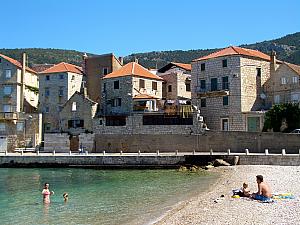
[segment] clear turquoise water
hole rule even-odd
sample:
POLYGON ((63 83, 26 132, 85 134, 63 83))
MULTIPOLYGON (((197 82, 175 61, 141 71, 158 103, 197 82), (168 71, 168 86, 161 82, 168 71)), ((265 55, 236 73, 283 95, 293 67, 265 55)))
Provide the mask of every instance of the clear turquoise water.
POLYGON ((99 224, 103 225, 122 224, 145 224, 160 216, 176 203, 204 190, 215 181, 216 177, 207 174, 197 173, 184 173, 173 170, 104 170, 82 169, 24 169, 0 168, 0 224, 99 224), (51 198, 51 204, 47 206, 42 203, 42 197, 41 192, 44 182, 50 182, 50 187, 55 193, 51 198), (64 203, 62 195, 65 191, 69 193, 69 201, 64 203))

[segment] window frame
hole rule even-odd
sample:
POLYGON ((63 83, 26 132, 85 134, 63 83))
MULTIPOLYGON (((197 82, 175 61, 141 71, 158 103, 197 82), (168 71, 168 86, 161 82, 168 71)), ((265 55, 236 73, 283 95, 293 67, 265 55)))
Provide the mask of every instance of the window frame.
POLYGON ((143 79, 139 79, 139 89, 143 89, 141 88, 145 89, 145 80, 143 79))
POLYGON ((5 77, 6 79, 10 79, 12 76, 12 74, 11 69, 5 69, 5 77), (9 76, 8 77, 8 75, 9 75, 9 76))
POLYGON ((103 77, 104 76, 108 74, 108 67, 104 67, 102 70, 103 77))
POLYGON ((222 62, 222 66, 223 68, 227 68, 228 67, 228 63, 227 59, 223 59, 222 62))
POLYGON ((207 107, 207 105, 206 98, 201 98, 200 101, 200 107, 203 108, 207 107))
POLYGON ((205 71, 206 67, 205 63, 201 63, 200 66, 200 71, 205 71))
POLYGON ((156 81, 152 81, 152 90, 157 91, 158 89, 158 83, 156 81))
POLYGON ((299 78, 297 76, 293 76, 292 78, 292 82, 293 84, 297 84, 299 82, 299 78))
POLYGON ((221 131, 229 131, 230 130, 229 119, 228 117, 224 118, 221 118, 221 131), (223 121, 226 121, 227 119, 227 129, 224 129, 224 125, 223 127, 224 123, 223 121))
POLYGON ((172 85, 169 84, 168 87, 168 93, 172 92, 172 85))
POLYGON ((285 77, 281 77, 281 85, 286 85, 287 83, 287 78, 285 77))
POLYGON ((223 96, 223 106, 229 106, 229 96, 227 95, 225 96, 223 96))
POLYGON ((49 81, 50 79, 50 75, 46 75, 45 78, 46 81, 49 81))
POLYGON ((115 80, 117 81, 113 81, 114 90, 120 89, 120 84, 119 80, 115 80))

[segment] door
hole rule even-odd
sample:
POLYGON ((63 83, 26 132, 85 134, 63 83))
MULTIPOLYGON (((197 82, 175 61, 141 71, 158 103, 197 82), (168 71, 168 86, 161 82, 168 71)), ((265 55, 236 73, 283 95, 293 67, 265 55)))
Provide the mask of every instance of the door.
POLYGON ((248 131, 251 132, 259 132, 260 130, 260 117, 248 117, 247 119, 247 123, 248 131))
POLYGON ((74 151, 78 152, 79 150, 79 136, 72 136, 70 139, 70 151, 74 151))
POLYGON ((0 152, 4 152, 7 151, 7 137, 5 136, 0 136, 0 152))

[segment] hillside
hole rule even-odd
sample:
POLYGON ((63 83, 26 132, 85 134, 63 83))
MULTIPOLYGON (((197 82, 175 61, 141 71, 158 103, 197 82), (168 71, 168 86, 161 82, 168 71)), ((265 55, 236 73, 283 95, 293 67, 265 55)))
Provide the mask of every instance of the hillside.
MULTIPOLYGON (((29 57, 29 66, 33 64, 41 64, 43 63, 54 64, 62 61, 78 65, 81 65, 83 52, 72 50, 51 49, 31 48, 25 49, 0 49, 0 53, 1 53, 21 61, 21 54, 25 51, 29 57)), ((180 50, 170 51, 156 51, 152 52, 131 54, 131 55, 124 57, 124 62, 134 61, 135 57, 139 59, 139 63, 148 68, 159 68, 172 61, 177 62, 190 63, 192 60, 208 54, 219 49, 207 49, 205 50, 192 50, 184 51, 180 50)), ((253 44, 241 45, 247 48, 256 49, 268 54, 273 50, 277 51, 278 58, 295 64, 300 64, 300 31, 274 40, 260 42, 253 44)), ((93 55, 92 53, 87 55, 93 55)))

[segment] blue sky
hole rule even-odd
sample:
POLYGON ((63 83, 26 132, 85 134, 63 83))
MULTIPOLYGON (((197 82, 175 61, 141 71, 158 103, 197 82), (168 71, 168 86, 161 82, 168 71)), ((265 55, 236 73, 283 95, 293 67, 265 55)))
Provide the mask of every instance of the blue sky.
POLYGON ((253 0, 249 1, 237 0, 212 0, 208 1, 200 0, 114 0, 15 0, 1 2, 1 17, 4 18, 1 23, 0 48, 26 48, 33 47, 70 49, 99 54, 111 52, 124 56, 133 53, 161 50, 175 50, 204 49, 259 42, 276 38, 300 31, 300 0, 253 0))

